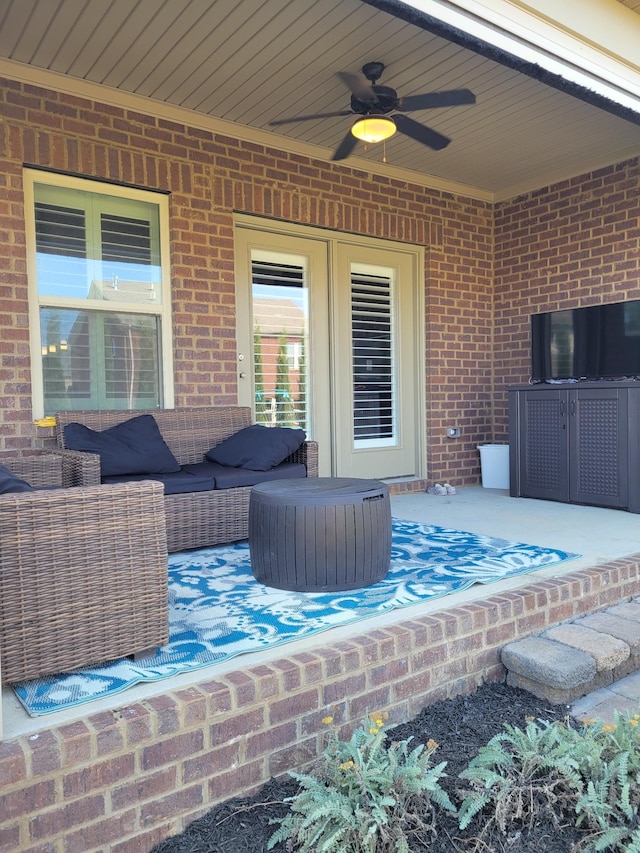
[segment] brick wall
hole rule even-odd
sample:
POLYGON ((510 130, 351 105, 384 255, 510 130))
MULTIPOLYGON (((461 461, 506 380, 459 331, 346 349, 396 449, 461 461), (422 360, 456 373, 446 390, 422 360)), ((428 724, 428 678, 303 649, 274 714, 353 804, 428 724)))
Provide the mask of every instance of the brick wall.
POLYGON ((640 563, 631 557, 591 569, 574 572, 557 579, 541 580, 516 589, 356 635, 351 638, 202 681, 195 685, 49 729, 0 743, 0 851, 8 853, 141 853, 230 796, 258 789, 269 777, 305 767, 323 745, 323 717, 330 712, 348 733, 371 710, 388 710, 391 725, 409 720, 425 705, 474 689, 480 683, 504 678, 498 654, 505 643, 562 621, 623 600, 637 593, 640 563))
POLYGON ((429 476, 460 483, 478 480, 477 441, 491 438, 492 254, 492 216, 491 205, 352 169, 348 165, 322 162, 121 109, 5 80, 0 82, 0 425, 0 443, 5 450, 29 446, 33 438, 28 337, 27 290, 22 174, 23 164, 133 184, 170 192, 171 263, 174 331, 176 405, 196 406, 237 402, 236 372, 233 212, 239 212, 412 243, 426 247, 426 381, 429 476), (463 438, 447 444, 443 429, 454 423, 463 427, 463 438))
POLYGON ((495 205, 495 339, 494 362, 496 389, 496 437, 507 440, 507 386, 528 382, 530 374, 530 317, 532 313, 640 298, 640 161, 635 159, 495 205))
POLYGON ((5 450, 29 446, 34 436, 32 426, 22 168, 27 164, 170 191, 172 288, 174 319, 176 405, 236 403, 234 252, 232 225, 234 211, 419 244, 426 248, 426 343, 425 386, 427 403, 428 479, 475 483, 479 475, 478 442, 507 439, 506 387, 527 381, 529 373, 529 315, 535 311, 640 297, 638 159, 612 166, 494 206, 359 171, 344 164, 325 163, 159 119, 5 80, 0 83, 0 446, 5 450), (463 438, 452 441, 444 437, 446 426, 461 426, 463 438))

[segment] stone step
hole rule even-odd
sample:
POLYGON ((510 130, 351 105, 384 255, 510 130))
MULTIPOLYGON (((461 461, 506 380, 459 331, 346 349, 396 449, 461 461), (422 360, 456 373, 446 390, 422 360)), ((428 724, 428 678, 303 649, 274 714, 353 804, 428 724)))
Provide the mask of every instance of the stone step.
POLYGON ((555 626, 537 634, 507 644, 501 651, 502 662, 507 670, 507 684, 527 690, 540 698, 556 704, 569 704, 593 692, 607 687, 640 669, 640 597, 555 626))

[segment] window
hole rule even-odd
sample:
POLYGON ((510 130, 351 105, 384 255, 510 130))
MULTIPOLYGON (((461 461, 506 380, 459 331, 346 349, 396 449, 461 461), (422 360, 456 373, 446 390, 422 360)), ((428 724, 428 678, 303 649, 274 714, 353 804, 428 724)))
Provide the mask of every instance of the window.
POLYGON ((29 171, 25 172, 25 192, 27 199, 31 297, 32 355, 35 416, 54 413, 60 409, 146 409, 172 405, 171 321, 168 264, 166 257, 168 204, 162 195, 53 174, 29 171))
POLYGON ((251 261, 254 347, 255 408, 257 422, 266 425, 280 425, 308 429, 308 379, 305 367, 305 353, 308 342, 308 274, 306 258, 293 255, 281 255, 263 250, 253 250, 251 261))

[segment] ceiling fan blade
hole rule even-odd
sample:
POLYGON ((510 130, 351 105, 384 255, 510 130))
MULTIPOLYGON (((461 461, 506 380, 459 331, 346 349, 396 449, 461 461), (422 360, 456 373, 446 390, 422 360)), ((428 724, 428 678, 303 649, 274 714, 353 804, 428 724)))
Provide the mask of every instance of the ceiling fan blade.
POLYGON ((357 99, 366 103, 377 103, 377 96, 371 85, 363 79, 360 75, 349 72, 338 72, 338 75, 343 82, 350 90, 354 94, 357 99))
POLYGON ((272 121, 269 122, 269 126, 276 126, 310 120, 327 118, 349 116, 355 114, 350 109, 341 111, 317 114, 307 115, 272 121))
POLYGON ((394 114, 394 120, 399 130, 411 138, 435 150, 440 150, 446 147, 450 143, 450 139, 404 115, 400 114, 394 114))
POLYGON ((460 89, 422 94, 404 97, 399 99, 398 109, 404 112, 441 107, 457 106, 467 104, 474 104, 476 100, 474 93, 467 89, 460 89))
POLYGON ((357 138, 349 131, 337 147, 332 157, 332 161, 337 161, 345 159, 351 154, 358 142, 357 138))

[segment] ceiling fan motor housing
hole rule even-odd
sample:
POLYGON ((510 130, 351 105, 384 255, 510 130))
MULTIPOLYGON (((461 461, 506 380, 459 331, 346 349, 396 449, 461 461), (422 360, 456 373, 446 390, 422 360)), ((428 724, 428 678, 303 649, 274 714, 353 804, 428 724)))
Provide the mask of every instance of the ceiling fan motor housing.
POLYGON ((351 108, 353 112, 361 115, 376 114, 386 114, 398 108, 399 99, 396 91, 390 87, 374 85, 372 87, 377 99, 369 102, 361 100, 352 94, 351 99, 351 108))
POLYGON ((362 72, 366 79, 370 81, 373 85, 381 76, 385 67, 384 63, 377 61, 373 61, 365 64, 362 68, 362 72))

